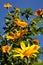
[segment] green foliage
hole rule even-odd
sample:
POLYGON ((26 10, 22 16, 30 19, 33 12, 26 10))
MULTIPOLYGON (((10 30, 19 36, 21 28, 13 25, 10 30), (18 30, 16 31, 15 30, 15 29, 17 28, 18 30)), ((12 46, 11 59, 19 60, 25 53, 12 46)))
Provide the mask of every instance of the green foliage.
MULTIPOLYGON (((35 38, 32 38, 32 36, 34 36, 37 37, 40 32, 40 34, 43 34, 43 26, 42 27, 41 26, 39 26, 40 23, 42 25, 43 22, 43 17, 35 17, 34 18, 32 16, 35 16, 33 15, 34 12, 32 10, 31 8, 27 8, 22 12, 21 10, 20 12, 17 12, 15 8, 13 8, 14 9, 8 12, 7 16, 5 17, 5 26, 3 28, 5 30, 4 37, 2 35, 0 35, 0 40, 2 41, 0 42, 0 62, 1 62, 1 65, 43 65, 43 61, 41 61, 39 62, 37 59, 40 56, 41 52, 40 49, 38 50, 39 51, 39 53, 35 53, 37 55, 37 57, 36 56, 32 56, 32 58, 31 57, 29 59, 27 57, 25 57, 22 59, 20 57, 15 58, 13 56, 16 53, 13 53, 13 51, 12 50, 14 50, 15 48, 20 48, 20 42, 23 41, 26 46, 30 45, 30 46, 34 44, 36 45, 39 45, 34 43, 33 41, 35 38), (22 23, 26 21, 26 22, 29 22, 27 23, 28 25, 27 27, 24 28, 17 25, 16 23, 12 22, 15 21, 15 20, 20 19, 21 21, 20 22, 22 21, 22 23), (20 36, 16 34, 19 31, 21 33, 21 35, 20 35, 21 37, 15 40, 14 39, 8 39, 6 38, 6 34, 8 34, 10 36, 11 34, 12 38, 14 38, 15 35, 17 36, 15 38, 18 36, 20 36), (7 45, 11 47, 10 51, 8 53, 6 53, 2 51, 2 47, 7 45), (25 32, 23 34, 25 35, 21 36, 22 34, 21 32, 22 30, 26 30, 27 31, 26 34, 24 34, 25 32), (13 34, 10 33, 10 32, 13 32, 13 34), (30 15, 32 15, 31 18, 30 15), (23 19, 22 17, 24 17, 23 19), (38 61, 37 63, 36 61, 38 61)), ((19 23, 21 25, 20 23, 19 23)), ((18 34, 20 34, 18 33, 18 34)), ((18 22, 17 22, 18 23, 18 22)), ((23 25, 23 24, 22 24, 23 25)), ((9 37, 10 38, 10 37, 9 37)))
POLYGON ((0 40, 4 39, 3 38, 0 34, 0 40))
POLYGON ((42 35, 43 33, 43 27, 41 27, 36 31, 41 32, 42 35))
POLYGON ((33 14, 32 9, 33 8, 28 8, 23 11, 26 13, 32 15, 33 14))
POLYGON ((36 62, 32 65, 43 65, 43 61, 40 60, 39 62, 36 62))

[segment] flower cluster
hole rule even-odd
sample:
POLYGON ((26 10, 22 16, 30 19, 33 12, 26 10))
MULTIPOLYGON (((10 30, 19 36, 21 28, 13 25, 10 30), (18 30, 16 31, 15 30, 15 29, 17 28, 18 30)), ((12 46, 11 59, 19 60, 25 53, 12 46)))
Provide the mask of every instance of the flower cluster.
MULTIPOLYGON (((9 11, 8 10, 8 14, 5 18, 6 24, 5 22, 5 27, 3 28, 5 31, 4 39, 1 39, 2 43, 1 41, 2 45, 1 43, 1 56, 5 56, 3 57, 4 59, 4 61, 1 61, 5 63, 5 65, 6 65, 7 61, 8 63, 8 65, 10 64, 11 65, 15 65, 13 64, 17 65, 21 65, 19 63, 21 62, 25 64, 23 65, 29 65, 29 62, 32 63, 37 60, 37 59, 39 56, 40 52, 40 48, 39 43, 40 43, 38 39, 36 38, 34 38, 35 35, 35 37, 39 35, 39 33, 43 34, 43 27, 37 25, 37 23, 40 23, 41 25, 43 17, 41 17, 43 14, 43 9, 40 9, 35 12, 34 11, 33 13, 31 8, 26 9, 22 12, 20 8, 13 8, 13 10, 9 11), (29 15, 36 16, 36 18, 29 17, 31 16, 29 15), (25 18, 27 20, 21 20, 25 18), (21 17, 24 16, 24 18, 21 17), (33 39, 32 37, 33 36, 33 39)), ((9 4, 4 4, 4 7, 8 9, 11 7, 12 7, 12 5, 8 3, 9 4)))

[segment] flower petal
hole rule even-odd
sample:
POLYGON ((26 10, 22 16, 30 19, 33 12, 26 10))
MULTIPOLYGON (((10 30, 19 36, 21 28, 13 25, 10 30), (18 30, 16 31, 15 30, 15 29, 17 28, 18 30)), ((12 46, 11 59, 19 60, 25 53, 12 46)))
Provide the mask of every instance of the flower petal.
POLYGON ((25 56, 22 54, 14 54, 13 57, 19 57, 23 58, 25 56))
POLYGON ((35 55, 34 53, 33 56, 37 57, 36 53, 35 55))
POLYGON ((20 43, 20 45, 23 51, 24 50, 25 52, 26 47, 23 41, 20 43))
POLYGON ((16 48, 12 51, 18 53, 22 53, 23 52, 20 48, 16 48))

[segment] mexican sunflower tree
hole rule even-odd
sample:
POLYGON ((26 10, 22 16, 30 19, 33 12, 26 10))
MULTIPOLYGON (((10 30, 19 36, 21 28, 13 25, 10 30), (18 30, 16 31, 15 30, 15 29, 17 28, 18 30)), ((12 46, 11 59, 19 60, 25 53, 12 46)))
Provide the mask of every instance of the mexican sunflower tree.
POLYGON ((40 41, 36 38, 40 35, 38 34, 42 35, 43 33, 43 9, 39 9, 35 12, 33 12, 31 8, 25 8, 24 11, 20 11, 22 10, 19 8, 14 7, 11 11, 10 8, 11 6, 12 8, 12 5, 8 3, 9 4, 4 4, 4 9, 5 7, 8 11, 8 13, 5 18, 5 27, 2 28, 5 30, 4 35, 1 36, 0 34, 0 64, 3 65, 34 65, 35 62, 38 62, 38 59, 41 53, 41 52, 40 43, 39 45, 40 41), (39 26, 40 25, 42 26, 39 26))

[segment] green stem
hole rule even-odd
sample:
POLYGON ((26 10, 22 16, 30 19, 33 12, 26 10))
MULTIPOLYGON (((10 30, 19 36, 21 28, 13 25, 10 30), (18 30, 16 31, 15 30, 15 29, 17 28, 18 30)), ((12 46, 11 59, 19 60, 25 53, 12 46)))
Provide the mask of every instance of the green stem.
POLYGON ((9 12, 9 7, 8 9, 8 14, 9 12))

